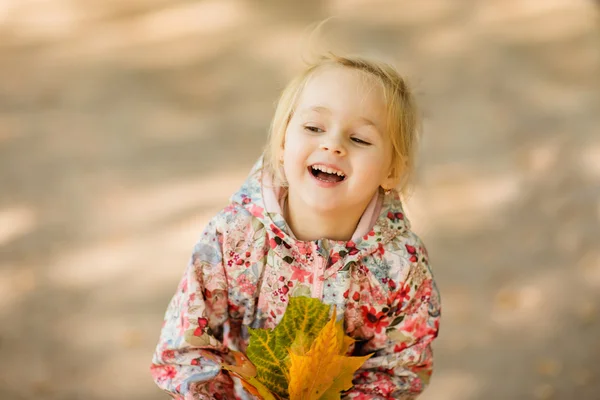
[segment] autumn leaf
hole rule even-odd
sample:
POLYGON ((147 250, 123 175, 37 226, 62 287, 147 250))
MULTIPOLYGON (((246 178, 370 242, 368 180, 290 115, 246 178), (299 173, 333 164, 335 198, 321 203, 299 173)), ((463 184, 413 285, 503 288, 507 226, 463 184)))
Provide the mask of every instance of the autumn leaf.
POLYGON ((340 399, 340 392, 351 388, 354 372, 371 356, 359 357, 348 357, 344 355, 354 340, 344 335, 343 321, 336 322, 336 310, 335 307, 330 320, 315 339, 307 353, 298 352, 299 346, 291 347, 290 352, 289 385, 289 400, 315 400, 319 399, 326 400, 340 399))
POLYGON ((273 392, 282 397, 288 397, 288 381, 286 377, 289 367, 289 355, 288 351, 300 331, 306 343, 311 343, 326 323, 328 319, 330 307, 322 303, 317 299, 302 297, 292 297, 281 321, 274 330, 256 329, 249 329, 250 341, 246 353, 248 357, 257 368, 257 378, 273 392))
POLYGON ((221 366, 224 369, 229 371, 239 378, 240 378, 244 387, 248 392, 262 400, 276 400, 279 398, 274 396, 266 386, 256 378, 257 372, 256 368, 243 353, 236 351, 231 351, 230 354, 232 354, 237 364, 233 365, 223 363, 221 366))
POLYGON ((343 320, 336 322, 337 313, 335 306, 331 318, 329 318, 330 307, 313 298, 303 297, 290 298, 290 302, 280 323, 273 330, 259 329, 249 329, 250 339, 246 354, 234 351, 230 352, 235 358, 235 365, 222 364, 222 368, 240 378, 244 387, 257 398, 265 400, 275 400, 286 398, 293 400, 339 400, 341 391, 350 389, 355 371, 370 357, 347 357, 348 350, 355 340, 344 334, 343 320))

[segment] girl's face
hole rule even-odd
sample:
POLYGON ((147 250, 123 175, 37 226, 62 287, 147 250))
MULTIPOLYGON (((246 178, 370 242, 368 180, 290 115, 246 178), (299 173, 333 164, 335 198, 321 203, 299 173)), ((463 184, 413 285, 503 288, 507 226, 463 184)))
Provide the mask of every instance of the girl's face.
POLYGON ((394 183, 389 175, 392 156, 391 143, 387 133, 386 107, 381 86, 371 77, 360 71, 338 66, 330 66, 316 72, 308 81, 299 99, 293 115, 286 130, 283 155, 283 165, 291 196, 295 196, 303 205, 315 211, 325 213, 336 211, 356 213, 364 210, 379 187, 392 187, 394 183))

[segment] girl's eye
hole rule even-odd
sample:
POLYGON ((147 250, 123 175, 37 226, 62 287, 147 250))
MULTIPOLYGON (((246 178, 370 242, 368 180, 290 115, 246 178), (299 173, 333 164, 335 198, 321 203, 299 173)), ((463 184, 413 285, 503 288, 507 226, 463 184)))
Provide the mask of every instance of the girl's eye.
POLYGON ((320 133, 324 131, 320 128, 313 126, 305 126, 305 129, 312 132, 316 133, 320 133))
POLYGON ((356 143, 364 145, 370 145, 372 144, 361 139, 356 137, 352 137, 351 140, 356 143))

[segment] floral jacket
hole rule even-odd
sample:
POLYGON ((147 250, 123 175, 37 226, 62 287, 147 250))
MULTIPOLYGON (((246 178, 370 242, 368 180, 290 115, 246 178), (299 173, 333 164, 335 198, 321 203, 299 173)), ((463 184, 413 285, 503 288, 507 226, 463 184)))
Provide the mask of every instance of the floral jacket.
POLYGON ((424 390, 432 372, 432 356, 431 343, 438 334, 440 314, 440 298, 429 267, 427 251, 421 241, 411 230, 397 193, 382 194, 381 211, 370 231, 363 236, 346 242, 329 240, 301 241, 294 238, 281 214, 265 210, 262 161, 258 161, 242 187, 231 199, 231 203, 209 222, 195 247, 186 271, 168 307, 151 368, 153 378, 159 387, 177 399, 241 399, 249 398, 240 385, 218 367, 221 360, 230 361, 229 349, 245 351, 249 337, 247 328, 274 328, 281 319, 291 296, 310 296, 337 307, 339 313, 344 315, 346 333, 357 340, 352 355, 374 354, 355 375, 353 388, 343 395, 344 399, 412 399, 424 390))

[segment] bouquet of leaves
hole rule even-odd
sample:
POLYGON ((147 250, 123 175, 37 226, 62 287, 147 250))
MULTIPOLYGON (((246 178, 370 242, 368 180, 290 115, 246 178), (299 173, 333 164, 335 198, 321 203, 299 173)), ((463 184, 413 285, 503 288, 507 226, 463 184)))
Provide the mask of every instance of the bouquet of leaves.
POLYGON ((241 378, 243 386, 257 398, 265 400, 278 400, 282 399, 299 400, 340 400, 341 392, 351 388, 354 372, 371 356, 357 357, 347 357, 347 353, 354 340, 344 334, 343 321, 336 322, 336 312, 335 305, 330 318, 330 306, 322 304, 319 300, 305 297, 292 298, 280 323, 274 330, 258 329, 250 329, 250 341, 246 352, 247 356, 240 352, 233 352, 237 365, 222 364, 222 368, 241 378))

